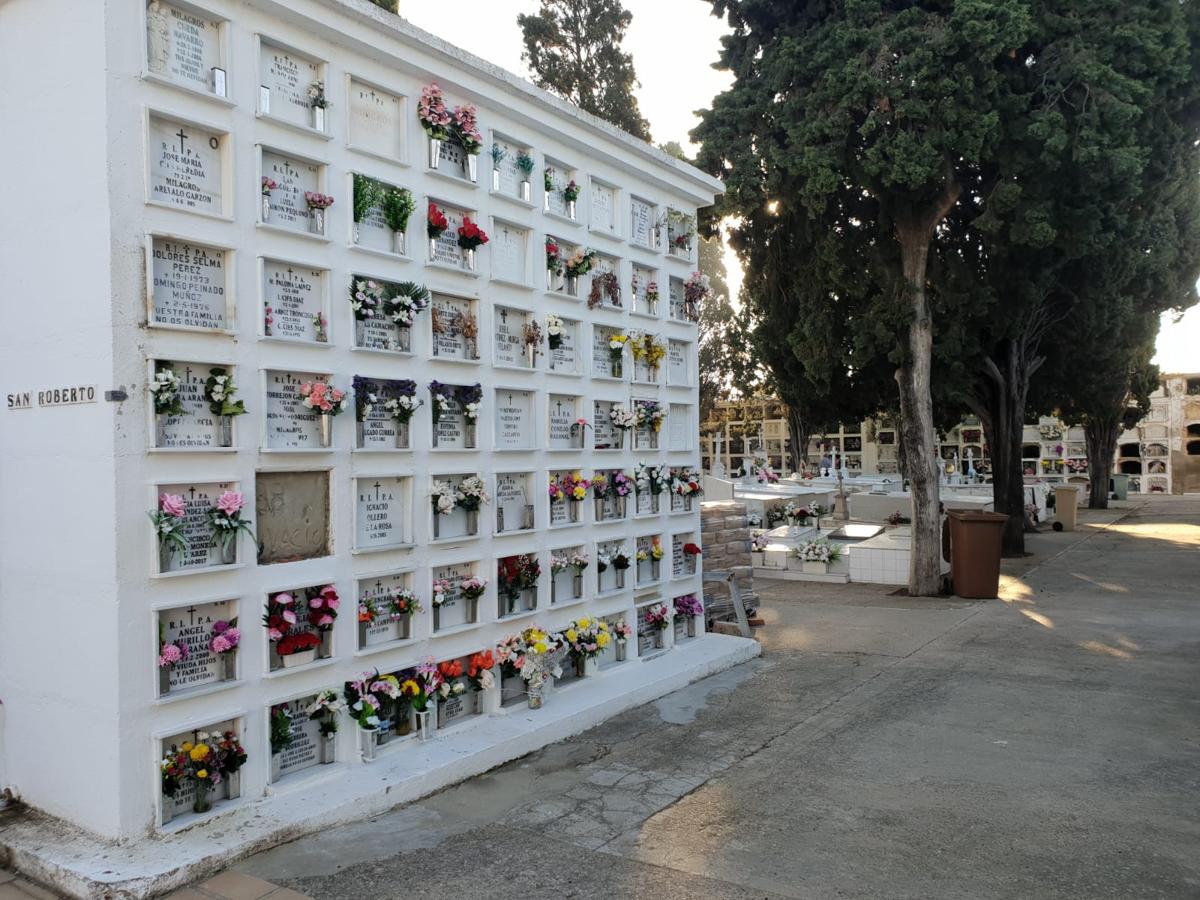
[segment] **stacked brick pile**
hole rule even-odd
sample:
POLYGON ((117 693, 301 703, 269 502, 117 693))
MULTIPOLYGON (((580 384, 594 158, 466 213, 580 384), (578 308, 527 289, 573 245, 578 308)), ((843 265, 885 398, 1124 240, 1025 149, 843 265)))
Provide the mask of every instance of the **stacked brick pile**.
MULTIPOLYGON (((701 504, 701 528, 704 571, 709 572, 717 570, 727 570, 735 566, 751 566, 750 541, 751 536, 745 505, 736 501, 709 501, 701 504)), ((733 618, 728 591, 723 585, 704 584, 704 602, 711 618, 733 618)), ((746 609, 755 609, 758 604, 753 585, 753 575, 749 574, 738 581, 746 609)))

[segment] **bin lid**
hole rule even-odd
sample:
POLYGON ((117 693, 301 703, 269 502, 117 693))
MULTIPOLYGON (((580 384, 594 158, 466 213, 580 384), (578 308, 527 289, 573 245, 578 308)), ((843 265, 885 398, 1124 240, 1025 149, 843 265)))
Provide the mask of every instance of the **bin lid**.
POLYGON ((950 517, 962 521, 988 523, 1001 523, 1005 522, 1009 519, 1009 515, 990 511, 949 509, 946 514, 950 517))

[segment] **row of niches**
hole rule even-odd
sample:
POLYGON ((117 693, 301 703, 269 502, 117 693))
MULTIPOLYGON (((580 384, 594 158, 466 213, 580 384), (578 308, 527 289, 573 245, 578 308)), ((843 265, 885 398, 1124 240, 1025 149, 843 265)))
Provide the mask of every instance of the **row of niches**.
MULTIPOLYGON (((655 383, 691 386, 696 382, 688 361, 694 352, 694 340, 663 335, 647 320, 645 328, 631 328, 616 321, 590 321, 570 312, 537 314, 526 307, 431 290, 422 284, 355 273, 336 292, 331 271, 272 258, 260 258, 256 315, 258 339, 321 349, 345 344, 358 351, 533 370, 542 369, 563 375, 582 374, 655 383)), ((147 290, 147 315, 150 326, 230 335, 237 334, 237 300, 226 271, 226 257, 231 251, 154 238, 147 290)))
POLYGON ((616 466, 585 471, 576 468, 506 471, 484 474, 467 470, 440 472, 425 479, 409 474, 354 475, 345 482, 334 479, 329 470, 256 473, 253 516, 245 492, 238 481, 161 482, 155 485, 147 533, 156 543, 152 575, 159 577, 203 573, 238 567, 247 561, 246 549, 259 566, 324 558, 346 548, 354 555, 467 545, 487 533, 495 537, 530 536, 544 530, 574 534, 596 527, 643 523, 649 528, 678 516, 692 518, 703 481, 694 467, 639 462, 627 470, 616 466), (350 533, 342 540, 334 542, 331 489, 352 491, 350 533))
POLYGON ((625 398, 507 386, 483 388, 480 383, 431 381, 423 386, 411 379, 389 379, 355 375, 346 383, 325 373, 269 369, 259 371, 256 391, 246 390, 238 368, 226 365, 151 359, 147 409, 153 416, 149 445, 153 451, 228 452, 237 449, 241 432, 256 434, 259 448, 266 452, 325 452, 349 445, 356 453, 411 451, 424 448, 436 451, 469 451, 487 448, 497 451, 693 451, 696 427, 693 405, 634 394, 625 398))
MULTIPOLYGON (((704 633, 704 606, 694 593, 679 593, 667 600, 655 591, 597 616, 572 610, 556 631, 543 628, 528 618, 514 624, 518 629, 495 644, 481 642, 476 650, 455 655, 416 652, 422 648, 396 636, 405 625, 370 618, 373 607, 359 601, 359 641, 377 655, 363 660, 364 671, 347 681, 291 694, 264 707, 259 716, 230 716, 198 728, 180 729, 159 738, 159 825, 175 829, 234 808, 271 785, 301 784, 321 766, 382 763, 432 738, 449 742, 516 706, 537 710, 547 703, 569 702, 573 687, 661 655, 704 633)), ((242 637, 235 623, 237 600, 226 600, 160 612, 160 646, 174 661, 159 665, 168 699, 237 684, 242 637)), ((389 603, 412 592, 397 585, 388 597, 389 603)))
MULTIPOLYGON (((534 186, 540 191, 543 218, 569 231, 584 225, 579 202, 587 201, 587 234, 627 243, 643 251, 691 263, 695 256, 696 215, 626 191, 614 184, 583 173, 572 163, 542 154, 540 165, 531 143, 493 130, 485 154, 491 170, 489 196, 508 200, 517 215, 528 215, 535 209, 534 186)), ((337 105, 351 110, 346 146, 408 166, 406 97, 350 77, 343 97, 335 104, 322 76, 304 82, 322 67, 289 51, 263 42, 264 52, 270 57, 259 92, 258 117, 294 127, 320 138, 330 138, 328 108, 337 105)), ((231 132, 159 111, 148 112, 150 201, 221 218, 235 215, 228 194, 232 187, 231 132)), ((261 223, 275 222, 324 236, 326 212, 334 202, 327 164, 314 154, 299 156, 279 148, 262 147, 258 180, 264 198, 261 223)), ((444 180, 450 193, 478 187, 484 141, 473 106, 463 103, 450 110, 436 83, 425 87, 417 117, 426 136, 419 142, 425 173, 444 180)), ((354 180, 354 221, 359 222, 373 205, 365 198, 372 178, 354 180)), ((414 208, 410 194, 406 214, 390 230, 405 233, 414 208)), ((384 195, 378 213, 386 218, 396 198, 384 195)), ((378 188, 398 190, 381 180, 378 188)))
POLYGON ((269 592, 254 604, 235 598, 199 602, 157 611, 157 697, 178 699, 208 688, 257 675, 275 677, 320 667, 337 658, 409 650, 413 645, 496 623, 509 623, 542 613, 581 606, 593 600, 610 601, 634 591, 638 596, 693 577, 697 569, 693 531, 567 546, 544 552, 513 553, 490 560, 476 559, 431 567, 426 571, 402 570, 376 574, 353 581, 353 604, 338 583, 291 585, 269 592))

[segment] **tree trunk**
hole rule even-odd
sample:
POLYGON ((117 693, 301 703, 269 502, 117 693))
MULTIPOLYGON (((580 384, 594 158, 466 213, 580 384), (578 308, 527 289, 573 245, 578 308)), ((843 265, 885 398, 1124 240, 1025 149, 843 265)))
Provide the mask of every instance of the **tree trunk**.
POLYGON ((931 231, 918 224, 897 224, 897 235, 901 249, 904 277, 912 311, 905 364, 896 371, 900 403, 899 439, 912 498, 912 514, 909 586, 911 596, 934 596, 941 593, 941 526, 938 467, 930 378, 932 357, 932 320, 925 289, 927 261, 931 231))
POLYGON ((1109 497, 1109 482, 1122 425, 1120 414, 1110 416, 1090 417, 1084 426, 1090 488, 1089 509, 1107 509, 1109 497))
POLYGON ((808 436, 801 418, 789 405, 787 409, 788 429, 793 451, 791 462, 792 471, 802 472, 807 462, 807 448, 808 436))

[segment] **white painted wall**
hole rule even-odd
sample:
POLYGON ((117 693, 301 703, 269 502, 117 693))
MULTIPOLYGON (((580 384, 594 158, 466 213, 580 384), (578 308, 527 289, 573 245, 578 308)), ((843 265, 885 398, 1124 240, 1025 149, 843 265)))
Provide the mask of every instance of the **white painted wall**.
MULTIPOLYGON (((491 397, 486 393, 479 452, 430 455, 427 408, 414 419, 413 453, 367 458, 352 453, 353 413, 338 418, 334 452, 288 455, 259 452, 264 406, 258 370, 287 367, 334 373, 334 383, 348 388, 353 375, 415 379, 462 383, 504 384, 539 391, 537 421, 544 424, 546 395, 550 390, 629 401, 630 385, 538 373, 490 371, 492 304, 512 305, 695 341, 694 326, 666 321, 668 273, 685 279, 694 266, 587 231, 586 192, 580 203, 582 227, 546 222, 541 213, 541 164, 545 155, 574 164, 582 174, 619 186, 622 233, 628 232, 629 193, 690 210, 710 203, 718 183, 513 78, 397 21, 361 0, 203 0, 195 5, 229 21, 229 104, 147 78, 141 3, 77 4, 61 0, 11 0, 0 8, 0 70, 4 83, 40 84, 38 91, 0 91, 0 111, 13 132, 37 138, 7 145, 17 198, 4 219, 0 283, 5 302, 4 391, 68 379, 129 390, 129 400, 68 409, 3 412, 3 581, 0 585, 0 683, 5 712, 0 772, 29 802, 108 836, 134 835, 155 824, 158 737, 235 717, 251 759, 244 771, 244 796, 261 797, 268 778, 267 706, 335 686, 369 667, 392 668, 476 651, 533 620, 496 624, 494 588, 482 601, 484 623, 477 629, 368 657, 356 657, 353 593, 356 575, 409 569, 428 606, 430 567, 460 560, 484 560, 490 570, 498 556, 611 539, 655 533, 699 532, 699 512, 520 536, 490 537, 428 549, 425 490, 432 472, 533 470, 541 486, 549 469, 614 467, 607 454, 530 452, 491 452, 491 397), (147 515, 158 483, 236 480, 252 499, 256 472, 333 468, 333 557, 157 580, 147 515), (424 282, 433 289, 480 297, 481 366, 430 360, 428 312, 421 315, 413 360, 397 361, 352 351, 352 317, 343 297, 351 271, 424 282), (143 250, 148 231, 236 247, 237 337, 147 328, 143 250), (150 358, 234 364, 249 414, 238 420, 237 453, 149 454, 151 417, 145 385, 150 358), (233 220, 229 221, 146 205, 144 121, 150 108, 232 133, 233 220), (156 610, 217 598, 238 598, 244 633, 240 681, 220 691, 156 702, 156 610), (493 214, 530 225, 534 247, 529 290, 489 282, 489 249, 482 250, 479 280, 428 268, 420 235, 426 194, 475 209, 486 229, 493 214), (545 295, 541 242, 548 231, 621 257, 621 282, 628 285, 633 258, 659 269, 664 319, 658 323, 545 295), (259 620, 267 591, 325 582, 336 584, 343 598, 332 665, 270 678, 259 620), (322 349, 259 340, 259 256, 267 254, 332 270, 331 346, 322 349), (328 163, 327 192, 335 195, 325 243, 257 228, 259 142, 328 163), (257 117, 257 34, 262 34, 326 61, 330 140, 257 117), (415 106, 421 85, 436 78, 452 102, 476 102, 485 139, 478 188, 429 173, 415 106), (353 556, 352 475, 413 475, 417 489, 416 550, 353 556), (411 263, 371 256, 349 246, 352 170, 407 186, 417 198, 411 263), (350 72, 410 98, 404 159, 386 161, 347 148, 346 83, 350 72), (490 131, 529 140, 537 151, 532 210, 490 196, 490 131)), ((583 613, 634 612, 633 591, 536 616, 537 623, 556 628, 583 613)), ((659 387, 659 400, 691 404, 695 432, 696 387, 659 387)), ((662 599, 699 590, 699 574, 663 585, 662 599)), ((699 464, 693 436, 692 450, 652 456, 673 466, 699 464)), ((341 759, 350 759, 356 735, 348 722, 339 737, 341 759)), ((543 492, 534 487, 540 528, 548 521, 543 492)), ((619 464, 630 471, 641 455, 628 451, 619 464)), ((429 612, 417 622, 418 637, 430 634, 429 612)))

